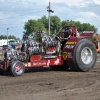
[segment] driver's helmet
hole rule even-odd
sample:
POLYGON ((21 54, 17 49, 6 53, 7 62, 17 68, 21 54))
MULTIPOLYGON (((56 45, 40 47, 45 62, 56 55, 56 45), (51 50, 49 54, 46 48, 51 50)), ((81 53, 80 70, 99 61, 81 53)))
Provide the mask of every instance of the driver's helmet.
POLYGON ((70 27, 66 27, 68 28, 63 29, 61 35, 62 38, 66 38, 70 35, 70 31, 71 33, 70 27))

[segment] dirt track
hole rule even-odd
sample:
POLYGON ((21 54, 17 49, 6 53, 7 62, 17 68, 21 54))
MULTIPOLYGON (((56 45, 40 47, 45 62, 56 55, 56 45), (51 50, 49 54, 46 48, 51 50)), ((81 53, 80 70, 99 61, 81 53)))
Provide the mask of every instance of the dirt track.
MULTIPOLYGON (((100 68, 99 64, 100 62, 97 62, 95 67, 89 72, 78 72, 60 71, 53 71, 49 68, 44 68, 36 69, 29 71, 25 73, 21 76, 19 77, 15 77, 3 75, 0 75, 0 100, 100 100, 100 68)), ((100 61, 100 58, 99 59, 100 61)))

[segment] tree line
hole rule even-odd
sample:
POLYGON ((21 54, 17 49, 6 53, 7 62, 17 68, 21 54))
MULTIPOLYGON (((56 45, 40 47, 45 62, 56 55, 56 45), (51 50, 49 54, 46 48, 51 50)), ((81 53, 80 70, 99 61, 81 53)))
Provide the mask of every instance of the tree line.
MULTIPOLYGON (((82 31, 89 30, 95 30, 95 32, 97 32, 97 28, 95 26, 88 23, 82 23, 78 21, 66 20, 62 20, 61 22, 61 19, 57 16, 50 16, 50 34, 53 35, 51 34, 59 35, 61 30, 63 26, 72 26, 72 25, 76 26, 80 34, 82 31)), ((40 31, 45 31, 48 35, 48 26, 49 28, 48 22, 48 18, 45 16, 43 16, 43 17, 36 20, 34 19, 30 19, 26 22, 25 22, 24 26, 24 30, 23 35, 32 36, 36 39, 37 37, 37 32, 40 31)))
MULTIPOLYGON (((56 34, 54 35, 59 35, 63 26, 73 26, 73 25, 77 27, 79 33, 83 32, 81 31, 90 30, 95 30, 95 32, 97 32, 97 28, 95 26, 88 23, 82 23, 78 21, 66 20, 62 20, 57 16, 50 16, 50 33, 51 35, 56 34)), ((25 35, 30 36, 34 39, 38 39, 38 37, 37 32, 39 31, 43 31, 47 33, 48 35, 48 29, 49 25, 48 23, 48 19, 44 14, 44 16, 36 20, 34 19, 29 19, 26 23, 25 21, 24 27, 23 36, 25 35)), ((13 35, 9 35, 8 38, 9 39, 13 39, 18 40, 18 38, 13 35)), ((7 36, 6 35, 2 35, 1 34, 0 39, 7 39, 7 36)))
MULTIPOLYGON (((12 39, 17 40, 20 38, 16 38, 14 35, 10 35, 9 34, 8 39, 12 39)), ((7 35, 0 35, 0 39, 7 39, 7 35)))

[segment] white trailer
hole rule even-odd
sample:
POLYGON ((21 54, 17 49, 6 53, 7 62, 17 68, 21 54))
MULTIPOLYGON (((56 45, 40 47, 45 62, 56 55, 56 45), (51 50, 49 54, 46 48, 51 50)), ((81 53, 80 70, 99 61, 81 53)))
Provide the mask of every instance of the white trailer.
POLYGON ((0 41, 0 46, 7 45, 7 40, 5 39, 1 40, 0 41))

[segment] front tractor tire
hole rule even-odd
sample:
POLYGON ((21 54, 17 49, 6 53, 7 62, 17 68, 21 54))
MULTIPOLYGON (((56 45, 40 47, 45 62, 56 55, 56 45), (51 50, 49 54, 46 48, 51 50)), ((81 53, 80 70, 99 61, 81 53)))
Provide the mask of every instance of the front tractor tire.
POLYGON ((22 62, 18 61, 13 61, 10 66, 10 71, 13 76, 20 76, 25 72, 25 68, 22 62))
POLYGON ((94 66, 96 62, 97 58, 97 54, 95 45, 90 41, 86 39, 83 39, 79 41, 75 48, 74 53, 74 61, 72 62, 67 62, 68 65, 72 70, 77 71, 87 72, 91 70, 94 66))

